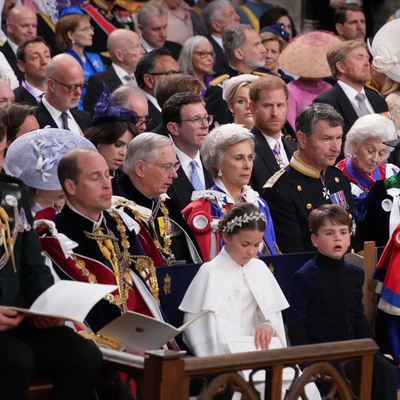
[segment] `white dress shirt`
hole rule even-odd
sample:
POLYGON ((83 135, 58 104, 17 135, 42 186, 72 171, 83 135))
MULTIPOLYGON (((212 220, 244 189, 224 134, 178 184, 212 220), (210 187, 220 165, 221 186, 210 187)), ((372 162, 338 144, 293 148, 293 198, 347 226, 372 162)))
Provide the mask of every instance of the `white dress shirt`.
MULTIPOLYGON (((359 92, 345 83, 339 80, 338 79, 338 83, 352 104, 352 105, 358 107, 356 108, 360 109, 359 102, 356 98, 359 92)), ((368 110, 369 110, 371 114, 375 114, 375 110, 374 110, 365 93, 364 86, 360 92, 360 93, 364 94, 365 98, 365 103, 368 110)))
POLYGON ((30 90, 30 94, 31 94, 34 96, 38 103, 42 100, 42 97, 45 92, 43 92, 40 90, 34 87, 28 82, 25 80, 26 85, 27 85, 30 90))
POLYGON ((148 93, 145 94, 145 95, 147 99, 151 101, 154 106, 161 112, 162 112, 162 110, 157 101, 156 98, 148 93))
POLYGON ((127 83, 137 86, 137 82, 134 74, 128 74, 124 69, 117 65, 113 63, 112 64, 112 65, 117 75, 124 84, 127 83), (128 75, 131 79, 125 79, 128 75))
POLYGON ((275 147, 277 141, 280 145, 280 155, 285 168, 286 167, 289 165, 289 160, 284 147, 282 139, 282 136, 280 136, 278 140, 276 140, 269 136, 262 133, 271 149, 272 151, 275 147))
POLYGON ((191 179, 192 167, 190 163, 192 160, 196 161, 196 166, 197 172, 204 189, 206 189, 205 182, 204 172, 202 163, 200 157, 200 153, 198 150, 196 157, 193 159, 188 156, 180 150, 173 144, 178 159, 181 164, 181 168, 182 168, 191 183, 191 179))
MULTIPOLYGON (((43 97, 42 100, 43 105, 44 105, 57 125, 59 129, 63 129, 63 124, 61 116, 62 112, 56 109, 47 101, 45 97, 43 97)), ((71 131, 81 135, 83 136, 83 133, 76 122, 71 113, 69 109, 66 113, 68 118, 68 126, 71 131)))
POLYGON ((8 38, 7 41, 9 44, 14 53, 15 54, 16 54, 18 47, 19 46, 14 43, 8 38))
POLYGON ((147 53, 148 53, 156 49, 156 47, 153 47, 145 41, 143 37, 141 39, 141 45, 147 53))

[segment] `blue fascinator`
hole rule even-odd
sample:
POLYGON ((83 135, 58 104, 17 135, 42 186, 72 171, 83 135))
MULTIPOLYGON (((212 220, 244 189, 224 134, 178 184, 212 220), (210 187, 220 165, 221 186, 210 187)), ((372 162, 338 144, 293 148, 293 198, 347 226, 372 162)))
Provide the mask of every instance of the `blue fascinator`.
POLYGON ((96 104, 93 110, 94 116, 92 121, 92 125, 94 126, 105 123, 126 122, 130 122, 136 125, 139 119, 137 113, 131 110, 119 107, 115 105, 115 99, 109 91, 107 84, 103 83, 103 92, 99 96, 96 104))
POLYGON ((276 23, 278 24, 267 26, 266 26, 260 30, 260 34, 264 32, 270 32, 277 35, 281 37, 287 42, 289 41, 289 33, 284 30, 284 25, 280 23, 276 23))
POLYGON ((67 15, 74 14, 78 14, 85 15, 85 13, 80 9, 76 7, 67 7, 69 8, 64 8, 60 13, 59 19, 60 18, 67 15))
POLYGON ((38 189, 45 190, 61 190, 62 188, 58 178, 57 170, 59 161, 61 157, 73 149, 80 147, 87 148, 97 151, 94 145, 87 139, 78 134, 67 130, 50 128, 46 128, 29 132, 16 139, 10 146, 7 152, 7 156, 5 162, 6 169, 14 176, 22 180, 25 185, 38 189))

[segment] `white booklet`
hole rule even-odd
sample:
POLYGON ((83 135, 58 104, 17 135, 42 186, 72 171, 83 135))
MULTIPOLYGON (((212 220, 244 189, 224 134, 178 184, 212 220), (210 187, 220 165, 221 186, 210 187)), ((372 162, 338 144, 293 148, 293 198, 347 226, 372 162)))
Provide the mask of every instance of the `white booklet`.
POLYGON ((97 334, 115 341, 119 343, 124 349, 129 351, 136 350, 142 351, 159 349, 180 333, 184 331, 184 329, 210 310, 204 310, 194 318, 178 328, 154 318, 143 315, 135 312, 129 311, 114 320, 97 332, 97 334))
POLYGON ((105 296, 119 287, 115 285, 94 284, 73 281, 61 280, 49 288, 38 297, 29 309, 8 306, 7 308, 28 314, 46 316, 79 322, 82 323, 93 306, 105 296))
MULTIPOLYGON (((260 351, 262 348, 256 349, 255 344, 254 336, 240 336, 236 337, 224 337, 232 354, 239 353, 256 351, 260 351)), ((294 379, 295 373, 292 368, 284 368, 282 378, 284 380, 292 381, 294 379)), ((272 337, 269 347, 269 351, 270 350, 282 348, 282 343, 278 337, 272 337)), ((253 377, 253 381, 258 382, 265 382, 265 371, 259 370, 253 377)), ((253 370, 243 370, 242 373, 248 382, 250 374, 253 370)))

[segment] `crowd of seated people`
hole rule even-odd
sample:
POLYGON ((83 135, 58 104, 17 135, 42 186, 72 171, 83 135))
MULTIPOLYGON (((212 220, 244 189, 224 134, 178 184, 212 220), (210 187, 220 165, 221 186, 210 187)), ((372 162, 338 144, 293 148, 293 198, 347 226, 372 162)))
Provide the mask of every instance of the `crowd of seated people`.
MULTIPOLYGON (((137 9, 112 0, 94 1, 55 11, 56 5, 24 1, 18 6, 9 0, 3 3, 0 39, 0 140, 0 353, 0 393, 10 393, 20 378, 19 392, 7 398, 25 399, 33 369, 50 374, 54 380, 53 399, 95 399, 95 384, 102 360, 93 342, 84 340, 58 319, 40 317, 27 321, 24 314, 5 307, 29 305, 57 279, 118 285, 117 289, 93 308, 83 324, 74 326, 96 342, 95 333, 128 309, 163 321, 155 267, 206 263, 197 278, 205 288, 190 286, 180 309, 191 315, 211 307, 206 296, 215 296, 214 272, 203 272, 228 260, 221 273, 263 271, 249 280, 229 277, 245 295, 237 308, 251 326, 234 325, 241 335, 255 335, 257 348, 267 349, 272 336, 287 344, 280 311, 290 306, 263 262, 249 266, 255 257, 305 252, 324 249, 318 242, 323 221, 310 233, 309 216, 313 211, 332 204, 346 211, 339 225, 349 226, 339 260, 350 250, 363 256, 363 244, 367 239, 394 246, 398 237, 390 239, 400 222, 399 123, 400 46, 395 39, 400 31, 400 18, 384 24, 367 47, 365 40, 372 15, 357 3, 341 4, 334 11, 335 32, 298 33, 286 9, 255 0, 235 9, 229 0, 153 0, 137 9), (274 299, 260 297, 263 281, 278 294, 274 299), (53 368, 55 356, 66 360, 63 368, 53 368), (28 349, 26 358, 12 353, 17 347, 28 349), (90 361, 71 372, 84 356, 90 361), (65 342, 65 352, 52 349, 65 342), (205 293, 202 306, 195 300, 205 293), (250 234, 243 226, 251 220, 250 234), (46 257, 45 264, 40 254, 42 248, 46 257), (45 351, 42 343, 52 343, 45 351)), ((214 315, 197 321, 185 338, 193 355, 220 354, 228 352, 219 332, 205 340, 207 320, 224 327, 224 317, 213 305, 214 315)), ((399 295, 380 270, 376 277, 395 294, 378 307, 389 316, 385 328, 392 337, 390 352, 395 364, 400 361, 395 338, 399 313, 389 300, 399 295)), ((345 335, 349 340, 370 335, 364 330, 345 335)), ((335 264, 318 253, 315 263, 335 264)), ((396 262, 386 255, 384 269, 396 262)), ((167 346, 179 349, 173 340, 167 346)), ((371 398, 377 398, 379 383, 371 398)))

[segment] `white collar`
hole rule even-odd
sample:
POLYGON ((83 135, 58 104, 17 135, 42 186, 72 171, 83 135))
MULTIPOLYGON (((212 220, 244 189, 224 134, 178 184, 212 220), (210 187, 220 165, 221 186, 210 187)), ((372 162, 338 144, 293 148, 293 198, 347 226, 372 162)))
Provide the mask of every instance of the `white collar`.
POLYGON ((161 112, 162 111, 161 108, 158 103, 155 97, 148 93, 146 93, 146 98, 151 101, 154 106, 161 112))
POLYGON ((16 54, 18 47, 19 46, 14 43, 8 38, 7 41, 9 44, 14 53, 15 54, 16 54))
POLYGON ((342 81, 338 80, 338 83, 349 99, 354 100, 359 92, 360 93, 365 94, 364 86, 360 92, 355 89, 342 81))
POLYGON ((219 46, 223 49, 223 43, 222 38, 220 38, 214 35, 211 35, 213 39, 217 42, 219 46))
POLYGON ((67 200, 66 203, 69 208, 74 212, 90 221, 94 224, 93 228, 93 232, 99 228, 100 228, 103 221, 103 218, 105 223, 105 221, 103 213, 102 211, 101 213, 98 221, 96 221, 86 216, 80 212, 67 200))
MULTIPOLYGON (((124 79, 127 75, 135 77, 134 76, 134 74, 128 74, 123 68, 119 66, 114 63, 112 63, 112 65, 117 75, 123 83, 126 83, 125 79, 124 79)), ((135 81, 136 83, 136 79, 134 79, 135 81)))
POLYGON ((46 92, 41 91, 41 90, 34 87, 27 81, 25 80, 26 85, 31 89, 31 91, 34 95, 37 100, 41 98, 41 96, 46 92))
POLYGON ((148 53, 156 49, 156 47, 151 46, 142 36, 141 38, 141 45, 145 50, 148 53))
POLYGON ((267 142, 271 149, 272 150, 274 149, 275 145, 278 142, 280 144, 280 148, 283 149, 284 147, 283 148, 282 136, 282 132, 277 140, 275 139, 261 132, 265 138, 267 142))
POLYGON ((197 166, 201 168, 201 165, 200 152, 198 151, 195 158, 191 158, 183 152, 173 143, 173 146, 176 152, 176 154, 178 158, 182 168, 185 169, 186 169, 192 160, 196 161, 197 165, 197 166))
MULTIPOLYGON (((53 107, 47 100, 45 97, 46 96, 43 96, 42 101, 44 105, 56 123, 58 119, 61 116, 62 112, 53 107)), ((66 112, 69 117, 73 119, 74 119, 69 109, 66 112)))

